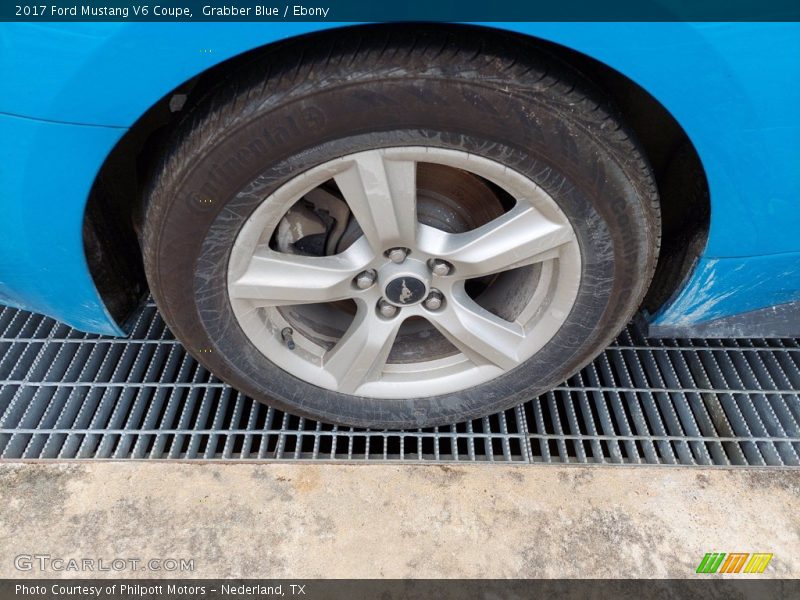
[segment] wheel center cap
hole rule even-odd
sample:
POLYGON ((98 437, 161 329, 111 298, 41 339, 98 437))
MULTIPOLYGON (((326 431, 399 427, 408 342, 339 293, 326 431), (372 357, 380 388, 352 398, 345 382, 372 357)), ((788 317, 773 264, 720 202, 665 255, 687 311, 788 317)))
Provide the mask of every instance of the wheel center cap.
POLYGON ((404 274, 391 279, 386 285, 384 289, 384 293, 387 300, 397 306, 409 306, 420 302, 426 298, 427 294, 427 284, 421 279, 412 275, 404 274))

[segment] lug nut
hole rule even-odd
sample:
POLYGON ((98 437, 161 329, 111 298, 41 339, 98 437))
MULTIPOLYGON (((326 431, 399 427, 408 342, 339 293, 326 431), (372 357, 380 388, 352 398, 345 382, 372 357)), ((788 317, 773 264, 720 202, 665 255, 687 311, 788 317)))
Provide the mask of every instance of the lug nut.
POLYGON ((438 310, 442 307, 444 300, 443 295, 439 291, 434 289, 433 291, 432 289, 423 303, 426 309, 434 311, 438 310))
POLYGON ((378 309, 380 313, 383 317, 388 318, 394 317, 397 313, 399 309, 395 306, 383 299, 378 302, 378 309))
POLYGON ((432 273, 438 276, 446 276, 451 272, 452 268, 451 264, 443 260, 435 259, 430 262, 430 266, 432 273))
POLYGON ((399 264, 404 262, 409 251, 405 248, 394 248, 387 251, 386 255, 393 263, 399 264))
POLYGON ((374 270, 366 270, 357 275, 355 280, 356 286, 360 289, 367 289, 373 285, 376 279, 376 274, 374 270))

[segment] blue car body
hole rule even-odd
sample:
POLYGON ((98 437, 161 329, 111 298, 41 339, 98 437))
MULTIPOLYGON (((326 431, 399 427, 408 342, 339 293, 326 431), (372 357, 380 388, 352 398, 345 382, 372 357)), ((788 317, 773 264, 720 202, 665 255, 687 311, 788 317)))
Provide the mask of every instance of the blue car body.
MULTIPOLYGON (((154 103, 181 84, 216 64, 247 51, 286 38, 347 24, 289 23, 22 23, 0 25, 0 215, 0 302, 44 313, 85 331, 118 335, 125 333, 104 304, 90 272, 82 240, 84 212, 94 180, 112 150, 126 132, 154 103)), ((800 24, 784 23, 492 23, 485 26, 512 31, 562 45, 604 63, 645 89, 676 119, 696 149, 707 178, 711 205, 711 220, 706 245, 682 284, 648 320, 656 329, 675 330, 800 300, 800 119, 800 24)))

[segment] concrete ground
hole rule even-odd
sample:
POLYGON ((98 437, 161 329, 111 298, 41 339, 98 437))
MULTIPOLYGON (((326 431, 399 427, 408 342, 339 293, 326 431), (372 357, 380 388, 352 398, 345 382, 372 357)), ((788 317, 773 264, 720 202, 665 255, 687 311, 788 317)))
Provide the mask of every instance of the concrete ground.
POLYGON ((103 573, 40 571, 34 558, 31 570, 17 571, 14 557, 38 554, 67 559, 194 559, 194 572, 107 572, 107 576, 168 577, 339 578, 634 577, 657 578, 692 576, 705 552, 770 552, 775 556, 763 576, 800 578, 800 470, 711 470, 637 467, 393 466, 96 462, 61 464, 0 464, 0 577, 98 576, 103 573))

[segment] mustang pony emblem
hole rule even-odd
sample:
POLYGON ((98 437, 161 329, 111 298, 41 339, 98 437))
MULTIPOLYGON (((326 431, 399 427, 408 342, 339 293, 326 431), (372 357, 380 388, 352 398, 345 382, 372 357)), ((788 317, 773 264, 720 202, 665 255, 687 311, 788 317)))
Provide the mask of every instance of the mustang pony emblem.
POLYGON ((399 301, 402 303, 406 303, 413 295, 413 294, 406 284, 406 280, 404 278, 401 283, 401 292, 399 296, 399 301))

